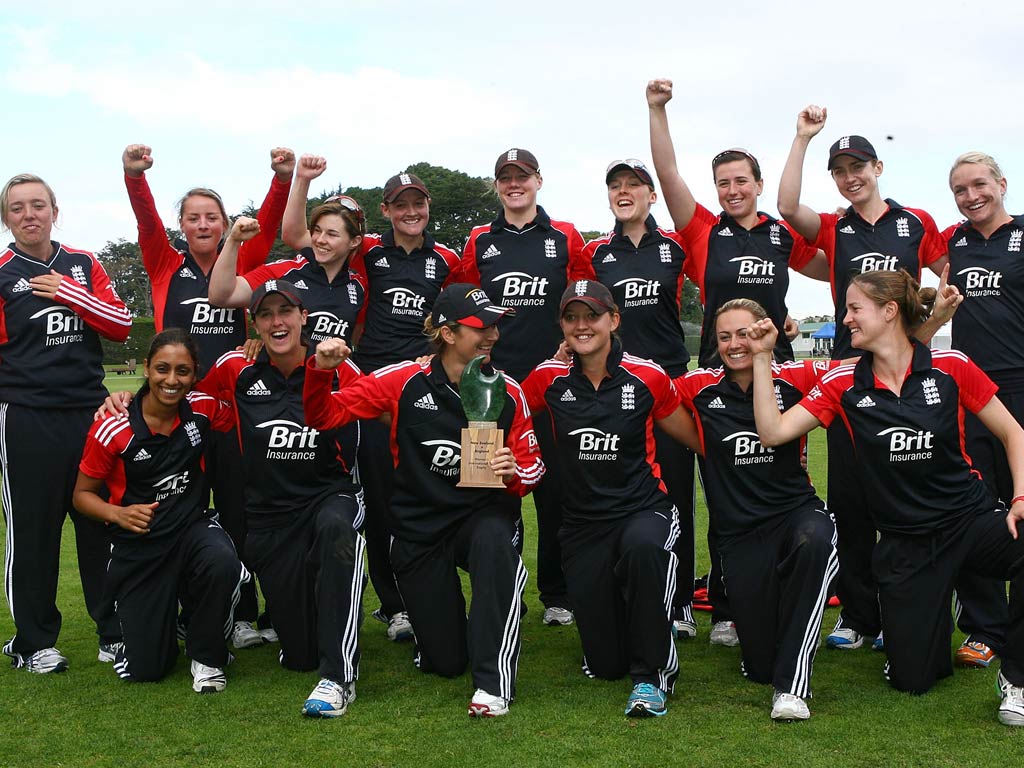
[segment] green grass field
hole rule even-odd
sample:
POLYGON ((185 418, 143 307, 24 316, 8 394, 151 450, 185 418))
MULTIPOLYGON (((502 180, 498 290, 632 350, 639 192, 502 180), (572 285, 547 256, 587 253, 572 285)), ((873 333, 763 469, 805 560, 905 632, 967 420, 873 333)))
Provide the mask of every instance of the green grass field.
MULTIPOLYGON (((301 704, 317 680, 315 673, 286 672, 278 666, 276 645, 241 651, 228 671, 229 686, 221 695, 194 695, 184 656, 170 677, 158 684, 126 684, 117 679, 109 666, 96 662, 96 638, 83 606, 75 561, 73 528, 65 526, 59 604, 65 618, 59 646, 71 662, 67 674, 42 676, 0 668, 0 766, 429 766, 574 765, 799 766, 990 766, 1019 764, 1024 755, 1024 735, 997 723, 996 669, 959 671, 926 696, 913 697, 892 691, 881 676, 882 655, 865 648, 850 652, 820 651, 815 668, 811 721, 776 725, 768 717, 771 688, 744 681, 739 672, 740 649, 708 645, 708 614, 699 614, 699 637, 679 643, 681 672, 667 717, 638 721, 622 716, 630 683, 588 680, 579 670, 580 650, 575 627, 544 628, 534 583, 528 584, 517 699, 507 717, 478 722, 465 716, 472 685, 467 674, 453 681, 426 675, 412 667, 410 646, 387 642, 383 625, 368 619, 362 630, 363 657, 357 699, 342 719, 315 722, 299 716, 301 704)), ((824 438, 820 431, 811 438, 812 473, 824 493, 824 438)), ((701 501, 697 512, 699 568, 706 569, 706 512, 701 501)), ((532 503, 527 502, 527 564, 533 572, 535 540, 532 503)), ((0 615, 0 639, 14 634, 7 610, 0 615)), ((364 603, 366 616, 378 604, 371 588, 364 603)), ((136 384, 121 376, 107 383, 131 390, 136 384)), ((835 622, 836 610, 827 611, 824 632, 835 622)))

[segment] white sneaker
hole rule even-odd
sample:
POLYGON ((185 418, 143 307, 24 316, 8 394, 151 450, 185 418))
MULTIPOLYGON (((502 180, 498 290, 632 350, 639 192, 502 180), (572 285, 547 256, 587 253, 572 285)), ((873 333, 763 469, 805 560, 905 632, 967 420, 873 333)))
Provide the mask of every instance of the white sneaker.
POLYGON ((117 653, 124 649, 124 642, 116 642, 107 644, 99 643, 97 659, 100 663, 113 663, 116 659, 117 653))
POLYGON ((232 644, 237 649, 244 649, 264 644, 264 638, 260 632, 256 630, 252 622, 244 621, 235 621, 232 634, 232 644))
POLYGON ((261 637, 265 643, 275 643, 279 642, 278 634, 272 626, 258 631, 261 637))
POLYGON ((731 621, 721 621, 714 624, 710 632, 709 639, 711 644, 733 647, 739 645, 740 641, 737 632, 735 623, 731 621))
POLYGON ((354 697, 354 686, 351 698, 348 692, 348 686, 326 678, 322 678, 304 703, 302 713, 308 717, 339 717, 346 713, 348 704, 354 697))
POLYGON ((1002 724, 1010 726, 1024 726, 1024 687, 1011 684, 1000 671, 998 675, 997 682, 1002 698, 998 713, 998 719, 1002 724))
POLYGON ((852 650, 861 647, 864 641, 864 636, 852 629, 843 627, 838 627, 826 637, 826 647, 834 649, 852 650))
POLYGON ((35 652, 26 656, 18 653, 8 652, 12 659, 12 668, 24 668, 28 671, 38 674, 58 673, 68 670, 68 660, 56 648, 50 647, 35 652))
POLYGON ((492 717, 504 715, 508 713, 508 701, 502 697, 492 695, 481 689, 477 689, 472 698, 468 708, 468 714, 472 717, 492 717))
POLYGON ((193 683, 192 687, 195 692, 203 694, 221 692, 226 688, 226 677, 223 669, 205 665, 192 659, 191 666, 191 672, 193 676, 193 683))
POLYGON ((810 712, 804 700, 798 696, 776 690, 772 699, 771 719, 784 721, 803 720, 809 719, 810 712))
POLYGON ((545 609, 542 620, 544 625, 551 626, 568 626, 574 624, 574 614, 569 610, 560 606, 552 606, 545 609))
POLYGON ((402 642, 414 639, 414 631, 407 612, 402 611, 391 616, 388 623, 387 634, 389 640, 396 642, 402 642))
POLYGON ((676 618, 673 623, 673 629, 677 638, 686 639, 691 639, 697 637, 697 625, 693 620, 676 618))

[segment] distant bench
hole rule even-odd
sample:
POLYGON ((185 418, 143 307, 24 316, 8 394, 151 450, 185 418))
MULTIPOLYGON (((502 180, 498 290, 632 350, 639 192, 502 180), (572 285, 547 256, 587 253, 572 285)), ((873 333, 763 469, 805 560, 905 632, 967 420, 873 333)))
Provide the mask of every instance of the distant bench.
POLYGON ((113 365, 106 368, 108 374, 129 375, 135 375, 137 368, 136 358, 132 358, 125 361, 125 363, 121 365, 113 365))

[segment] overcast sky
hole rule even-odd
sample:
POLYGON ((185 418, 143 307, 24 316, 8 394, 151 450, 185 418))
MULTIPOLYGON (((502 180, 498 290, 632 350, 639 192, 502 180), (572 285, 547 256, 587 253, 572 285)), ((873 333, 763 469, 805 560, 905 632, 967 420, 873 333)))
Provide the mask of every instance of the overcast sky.
MULTIPOLYGON (((329 167, 318 190, 341 185, 378 186, 396 171, 420 160, 488 177, 498 153, 515 145, 537 154, 545 181, 539 200, 553 217, 572 221, 582 230, 607 230, 612 223, 602 176, 608 161, 624 157, 650 158, 644 88, 650 77, 667 76, 676 82, 669 113, 681 171, 700 201, 717 212, 709 159, 727 146, 746 146, 761 160, 766 182, 760 208, 774 215, 777 184, 800 109, 809 102, 828 106, 829 122, 808 153, 803 201, 825 211, 843 203, 825 170, 828 146, 838 136, 855 132, 871 138, 885 164, 881 194, 932 213, 940 228, 959 219, 946 183, 950 163, 961 152, 978 148, 996 156, 1011 184, 1007 207, 1017 213, 1015 179, 1024 177, 1024 108, 1019 85, 1024 68, 1024 11, 1008 0, 978 4, 944 0, 840 3, 774 2, 695 3, 662 1, 509 3, 343 0, 295 4, 254 0, 243 4, 221 2, 75 3, 38 0, 0 10, 0 102, 5 106, 3 180, 18 172, 36 172, 54 185, 62 215, 55 238, 93 251, 118 238, 135 239, 135 224, 122 181, 120 155, 126 143, 148 143, 155 151, 150 180, 165 223, 173 224, 173 204, 190 186, 211 186, 224 195, 229 212, 262 198, 270 181, 269 148, 281 144, 328 157, 329 167)), ((828 286, 796 278, 788 301, 794 314, 832 312, 828 286)), ((661 203, 653 210, 660 224, 671 226, 661 203)))

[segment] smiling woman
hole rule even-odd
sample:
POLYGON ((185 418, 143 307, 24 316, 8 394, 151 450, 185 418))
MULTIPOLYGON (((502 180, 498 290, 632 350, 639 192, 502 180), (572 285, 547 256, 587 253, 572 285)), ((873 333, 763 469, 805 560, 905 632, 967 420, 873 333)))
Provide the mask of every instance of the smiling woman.
POLYGON ((112 661, 111 649, 121 638, 111 602, 104 597, 104 581, 110 541, 102 525, 78 514, 70 503, 77 465, 94 410, 104 396, 100 336, 123 343, 131 327, 131 317, 111 285, 106 273, 93 254, 50 240, 58 212, 54 191, 39 177, 25 173, 11 178, 0 192, 0 219, 15 239, 0 255, 0 458, 2 462, 4 513, 7 525, 5 557, 5 588, 17 633, 2 649, 18 667, 41 673, 64 671, 68 660, 54 647, 62 624, 56 601, 61 531, 68 513, 75 524, 80 573, 87 606, 98 630, 101 660, 112 661), (47 481, 39 482, 43 470, 47 481))

